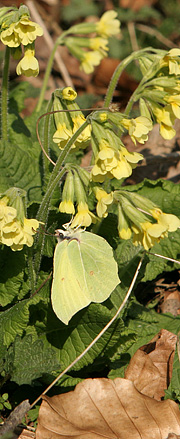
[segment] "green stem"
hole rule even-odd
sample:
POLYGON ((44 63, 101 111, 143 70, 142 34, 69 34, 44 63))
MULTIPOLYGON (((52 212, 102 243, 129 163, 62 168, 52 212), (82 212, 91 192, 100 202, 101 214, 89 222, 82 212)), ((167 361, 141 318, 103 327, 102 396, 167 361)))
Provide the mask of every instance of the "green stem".
POLYGON ((130 55, 118 65, 111 79, 107 92, 104 103, 104 107, 109 107, 110 104, 112 100, 114 91, 116 87, 118 81, 124 69, 134 60, 139 58, 145 52, 152 51, 150 52, 155 52, 157 51, 150 47, 148 48, 142 49, 138 51, 134 52, 130 55))
MULTIPOLYGON (((50 114, 47 114, 44 125, 44 141, 43 145, 44 149, 47 154, 49 153, 48 148, 49 150, 49 126, 50 114)), ((43 181, 45 188, 48 179, 49 173, 49 161, 45 154, 43 156, 43 163, 44 177, 44 181, 43 181)), ((51 112, 52 107, 53 103, 53 97, 51 97, 51 99, 48 104, 47 109, 47 113, 51 112)))
POLYGON ((32 248, 33 247, 29 248, 28 247, 27 254, 28 260, 27 258, 28 266, 28 271, 29 277, 31 288, 31 295, 35 290, 35 274, 33 262, 33 253, 32 248))
POLYGON ((43 85, 41 89, 41 90, 38 103, 36 109, 37 113, 38 112, 41 110, 42 102, 43 104, 44 97, 46 90, 49 78, 51 72, 54 59, 55 53, 59 45, 63 44, 63 40, 65 36, 66 35, 68 34, 70 30, 63 32, 63 33, 56 41, 52 51, 49 59, 48 62, 44 78, 43 85))
MULTIPOLYGON (((57 185, 63 176, 66 172, 66 168, 65 165, 62 169, 62 165, 69 152, 71 147, 77 138, 86 127, 88 126, 89 122, 90 114, 86 120, 81 126, 73 135, 67 143, 65 147, 61 153, 51 174, 47 190, 44 196, 37 214, 37 220, 41 221, 47 225, 49 203, 52 197, 54 191, 57 185)), ((44 242, 44 234, 39 233, 36 240, 37 250, 35 257, 34 264, 34 268, 37 275, 39 270, 44 242)))
POLYGON ((10 52, 10 48, 7 46, 5 51, 4 60, 3 76, 2 81, 1 101, 1 124, 2 128, 1 135, 3 140, 8 140, 8 80, 9 70, 10 52))
POLYGON ((128 116, 131 110, 133 105, 140 97, 140 93, 142 86, 142 81, 144 82, 144 80, 142 80, 139 84, 137 88, 135 90, 131 96, 125 109, 124 112, 125 115, 128 116))

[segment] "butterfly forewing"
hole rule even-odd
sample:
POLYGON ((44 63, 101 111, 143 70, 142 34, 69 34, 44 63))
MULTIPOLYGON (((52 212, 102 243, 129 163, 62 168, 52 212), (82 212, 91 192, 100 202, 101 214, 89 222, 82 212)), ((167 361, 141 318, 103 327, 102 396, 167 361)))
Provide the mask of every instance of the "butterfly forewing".
POLYGON ((56 246, 54 257, 54 268, 52 288, 52 304, 54 311, 60 320, 67 324, 71 317, 77 312, 92 302, 102 302, 108 298, 119 282, 117 263, 114 261, 112 248, 109 245, 103 238, 88 232, 83 232, 78 234, 78 239, 65 239, 56 246))

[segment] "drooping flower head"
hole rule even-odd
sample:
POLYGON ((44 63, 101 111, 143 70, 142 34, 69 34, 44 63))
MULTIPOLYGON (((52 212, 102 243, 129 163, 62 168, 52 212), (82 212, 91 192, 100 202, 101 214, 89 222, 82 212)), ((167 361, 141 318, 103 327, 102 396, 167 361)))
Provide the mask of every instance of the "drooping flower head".
POLYGON ((125 239, 129 239, 133 234, 133 243, 135 246, 142 245, 147 250, 148 250, 161 240, 168 236, 168 232, 173 232, 180 228, 180 219, 174 215, 166 214, 150 200, 136 193, 127 191, 120 190, 114 192, 114 198, 118 203, 118 229, 120 238, 125 239))
POLYGON ((18 47, 21 43, 25 46, 29 44, 32 44, 38 36, 42 36, 43 35, 43 31, 41 27, 37 23, 33 22, 29 19, 29 13, 27 8, 26 14, 21 15, 21 7, 19 10, 19 14, 14 15, 14 20, 16 21, 12 22, 9 26, 6 27, 6 23, 2 24, 2 29, 5 27, 7 28, 3 30, 2 31, 0 37, 0 38, 3 44, 8 46, 9 47, 18 47))
POLYGON ((94 192, 97 200, 98 202, 96 206, 96 208, 97 214, 99 218, 106 218, 108 214, 107 212, 108 206, 112 204, 113 200, 113 194, 111 193, 108 194, 106 191, 96 186, 93 189, 94 192))
POLYGON ((39 67, 38 62, 34 55, 35 55, 35 48, 34 44, 37 37, 43 35, 43 31, 41 27, 36 23, 31 21, 29 12, 26 6, 22 5, 19 9, 15 8, 12 12, 8 10, 6 14, 0 19, 0 39, 4 45, 8 46, 12 50, 12 54, 16 60, 22 52, 22 48, 21 45, 24 46, 24 56, 17 66, 17 75, 23 74, 26 76, 37 76, 39 72, 39 67))
POLYGON ((32 77, 30 76, 36 77, 39 73, 39 66, 38 61, 35 57, 35 51, 32 44, 31 45, 27 45, 24 49, 24 57, 21 59, 16 68, 16 71, 17 75, 22 75, 22 74, 28 77, 32 77))
POLYGON ((178 48, 173 48, 164 56, 160 62, 161 67, 168 66, 169 68, 169 74, 173 75, 180 75, 180 49, 178 48))
MULTIPOLYGON (((61 111, 54 114, 54 119, 56 127, 56 131, 53 136, 53 141, 58 144, 60 149, 64 149, 64 148, 68 141, 72 136, 83 124, 86 120, 78 105, 75 101, 77 94, 71 87, 64 87, 66 88, 56 91, 54 98, 54 111, 61 111)), ((90 125, 88 125, 79 135, 76 140, 70 148, 73 149, 85 148, 90 139, 91 131, 90 125)))
POLYGON ((152 120, 146 117, 141 116, 137 117, 138 118, 127 120, 129 119, 123 119, 121 122, 124 127, 128 130, 132 140, 136 146, 136 141, 137 141, 142 144, 144 144, 148 139, 148 135, 149 131, 151 131, 153 127, 152 120))
POLYGON ((23 199, 24 197, 24 191, 16 188, 10 188, 4 195, 0 200, 0 243, 9 246, 14 251, 18 251, 22 250, 24 245, 31 247, 33 244, 33 235, 35 235, 36 231, 39 226, 39 222, 35 219, 27 219, 25 216, 23 199))
POLYGON ((117 12, 110 10, 111 11, 106 11, 102 16, 100 20, 96 23, 96 33, 104 38, 119 34, 120 32, 120 23, 118 19, 116 18, 117 16, 117 12))

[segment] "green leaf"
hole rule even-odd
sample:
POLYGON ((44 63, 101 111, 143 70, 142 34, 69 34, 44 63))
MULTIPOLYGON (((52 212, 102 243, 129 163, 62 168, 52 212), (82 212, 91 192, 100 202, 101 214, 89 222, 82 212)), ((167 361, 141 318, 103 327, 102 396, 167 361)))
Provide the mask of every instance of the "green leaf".
MULTIPOLYGON (((6 141, 1 141, 0 144, 0 192, 5 192, 9 187, 15 186, 24 189, 28 192, 28 196, 29 200, 35 201, 39 201, 42 197, 41 190, 41 178, 39 170, 39 157, 35 158, 28 152, 28 147, 26 151, 18 144, 16 145, 6 141)), ((27 138, 25 144, 26 146, 27 138)))
POLYGON ((128 307, 128 311, 126 320, 126 324, 129 334, 132 333, 128 341, 124 351, 124 353, 120 346, 115 354, 115 359, 110 362, 110 366, 111 370, 108 376, 113 379, 119 376, 124 377, 124 372, 131 358, 137 350, 137 349, 146 344, 163 328, 173 333, 178 334, 179 330, 180 321, 180 317, 175 317, 169 314, 157 314, 154 310, 150 310, 139 304, 133 299, 128 307))
POLYGON ((13 306, 9 309, 0 313, 0 331, 3 335, 3 340, 4 344, 8 347, 14 340, 17 334, 22 335, 24 330, 26 329, 27 324, 29 320, 29 304, 27 300, 25 300, 13 306))
POLYGON ((30 88, 32 92, 32 87, 28 82, 24 81, 25 82, 21 82, 12 89, 9 94, 9 109, 12 114, 12 111, 17 112, 15 113, 20 112, 24 109, 25 105, 24 101, 26 96, 27 96, 28 90, 30 90, 30 88))
MULTIPOLYGON (((178 260, 180 256, 180 230, 175 231, 177 232, 169 233, 167 238, 162 239, 159 244, 155 244, 151 251, 152 253, 156 253, 163 256, 174 259, 178 260)), ((144 276, 142 280, 144 282, 152 280, 156 278, 160 274, 164 271, 169 272, 175 269, 179 269, 179 264, 174 263, 165 259, 161 259, 160 257, 152 256, 148 254, 149 261, 146 266, 145 272, 144 276)))
POLYGON ((171 399, 178 400, 180 403, 180 363, 177 350, 176 348, 175 355, 173 365, 173 371, 171 381, 169 386, 165 393, 165 399, 171 399))
POLYGON ((8 247, 4 245, 4 249, 0 248, 0 280, 1 278, 0 285, 0 305, 3 307, 7 305, 12 302, 16 298, 21 299, 27 293, 29 288, 29 284, 24 272, 25 266, 25 253, 23 250, 20 252, 14 252, 8 247))
POLYGON ((11 381, 15 381, 18 385, 27 384, 31 384, 33 380, 38 378, 45 374, 55 370, 60 367, 56 352, 56 351, 53 347, 49 346, 44 347, 43 341, 39 340, 33 341, 31 335, 27 335, 21 339, 20 337, 17 337, 13 346, 14 350, 14 370, 11 377, 11 381))
MULTIPOLYGON (((38 336, 44 341, 45 346, 50 344, 56 348, 59 361, 62 370, 68 366, 92 341, 96 336, 104 327, 114 315, 115 311, 111 303, 106 300, 107 306, 98 304, 92 304, 87 308, 79 312, 72 318, 67 326, 60 321, 53 312, 50 303, 47 312, 44 307, 44 314, 39 318, 38 312, 35 314, 33 308, 30 319, 31 323, 37 330, 38 336), (111 311, 106 307, 110 304, 111 306, 111 311)), ((107 358, 115 349, 117 343, 118 346, 121 342, 121 332, 123 328, 123 322, 121 319, 117 319, 100 339, 93 347, 73 368, 73 370, 78 370, 95 362, 96 366, 100 361, 102 364, 102 358, 107 358)))

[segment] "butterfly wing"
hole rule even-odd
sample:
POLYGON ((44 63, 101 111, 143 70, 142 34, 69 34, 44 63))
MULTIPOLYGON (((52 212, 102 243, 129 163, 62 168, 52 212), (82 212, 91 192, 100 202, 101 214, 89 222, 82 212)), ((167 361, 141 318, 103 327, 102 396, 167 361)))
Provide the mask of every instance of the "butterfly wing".
POLYGON ((69 241, 65 239, 61 243, 57 244, 54 255, 54 270, 52 288, 52 305, 55 313, 60 320, 67 324, 72 316, 81 309, 85 307, 91 302, 102 302, 107 299, 119 282, 117 263, 114 261, 112 249, 106 241, 97 235, 87 232, 81 232, 79 240, 73 239, 69 241))

